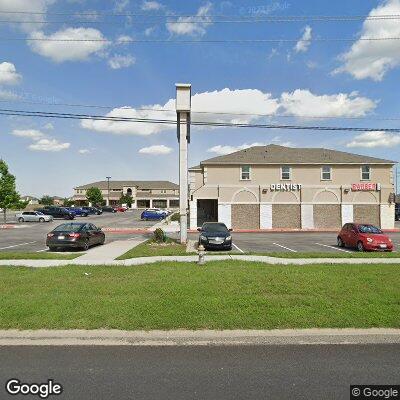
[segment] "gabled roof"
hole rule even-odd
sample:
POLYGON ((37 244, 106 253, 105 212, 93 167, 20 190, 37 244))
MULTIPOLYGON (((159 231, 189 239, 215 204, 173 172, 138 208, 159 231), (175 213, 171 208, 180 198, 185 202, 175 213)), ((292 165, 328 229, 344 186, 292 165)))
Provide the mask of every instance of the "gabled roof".
MULTIPOLYGON (((113 181, 111 179, 109 185, 110 189, 121 189, 124 187, 137 187, 138 190, 149 189, 171 189, 175 190, 179 189, 179 185, 169 181, 127 181, 129 180, 121 181, 113 181)), ((106 190, 108 187, 108 183, 105 179, 105 181, 99 181, 76 187, 75 189, 88 189, 92 187, 96 187, 102 190, 106 190)))
POLYGON ((335 164, 386 164, 393 165, 398 162, 394 161, 367 156, 354 154, 340 151, 321 148, 293 148, 272 144, 265 146, 256 146, 225 155, 212 158, 201 162, 201 165, 224 164, 317 164, 324 164, 328 163, 335 164))

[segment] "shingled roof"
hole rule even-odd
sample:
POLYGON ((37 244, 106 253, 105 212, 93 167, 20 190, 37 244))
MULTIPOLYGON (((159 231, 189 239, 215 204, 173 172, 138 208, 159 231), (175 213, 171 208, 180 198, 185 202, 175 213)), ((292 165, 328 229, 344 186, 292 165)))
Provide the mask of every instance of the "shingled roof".
MULTIPOLYGON (((179 185, 169 181, 117 181, 110 180, 110 189, 121 189, 124 187, 137 187, 138 191, 145 189, 164 189, 175 190, 179 189, 179 185)), ((96 187, 102 190, 106 190, 108 187, 108 183, 105 179, 105 181, 99 181, 76 187, 75 189, 88 189, 92 187, 96 187)))
POLYGON ((387 160, 378 158, 321 148, 293 148, 271 144, 266 146, 256 146, 225 155, 212 158, 201 162, 201 165, 224 164, 317 164, 323 164, 327 163, 336 164, 386 164, 393 165, 397 163, 396 161, 387 160))

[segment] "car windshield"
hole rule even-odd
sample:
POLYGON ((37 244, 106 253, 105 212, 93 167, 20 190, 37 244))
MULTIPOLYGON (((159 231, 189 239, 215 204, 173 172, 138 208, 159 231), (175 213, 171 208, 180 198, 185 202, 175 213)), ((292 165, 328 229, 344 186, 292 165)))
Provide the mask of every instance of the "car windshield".
POLYGON ((41 212, 36 212, 36 215, 45 215, 41 212))
POLYGON ((55 228, 53 231, 58 232, 60 231, 65 232, 75 232, 80 230, 85 224, 73 223, 66 223, 68 224, 63 224, 55 228))
POLYGON ((358 228, 361 233, 374 234, 382 234, 382 231, 378 228, 374 226, 370 225, 359 225, 358 228))
POLYGON ((202 226, 203 231, 212 232, 227 232, 228 230, 225 224, 219 223, 207 223, 202 226))

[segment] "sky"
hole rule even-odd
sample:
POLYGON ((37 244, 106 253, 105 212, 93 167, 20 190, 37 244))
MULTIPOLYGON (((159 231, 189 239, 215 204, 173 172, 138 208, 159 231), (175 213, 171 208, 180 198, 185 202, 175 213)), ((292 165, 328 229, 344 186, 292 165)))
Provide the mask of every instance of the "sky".
MULTIPOLYGON (((365 38, 400 37, 400 19, 376 19, 377 15, 400 15, 400 0, 375 1, 363 0, 324 2, 315 0, 281 1, 241 0, 229 1, 63 0, 0 0, 0 109, 164 119, 174 119, 175 82, 192 83, 192 120, 201 121, 369 128, 369 132, 268 129, 193 127, 189 149, 189 165, 193 166, 206 159, 253 145, 274 144, 299 147, 323 147, 399 161, 400 134, 380 131, 384 128, 399 128, 400 40, 369 41, 365 38), (289 22, 281 20, 289 16, 370 16, 350 21, 297 19, 289 22), (228 41, 241 39, 285 39, 280 41, 240 43, 228 41), (205 41, 222 40, 219 44, 205 41)), ((0 157, 8 163, 11 172, 16 175, 20 195, 50 195, 71 196, 75 186, 111 177, 115 180, 178 180, 178 145, 174 126, 141 123, 29 117, 0 115, 0 157)))

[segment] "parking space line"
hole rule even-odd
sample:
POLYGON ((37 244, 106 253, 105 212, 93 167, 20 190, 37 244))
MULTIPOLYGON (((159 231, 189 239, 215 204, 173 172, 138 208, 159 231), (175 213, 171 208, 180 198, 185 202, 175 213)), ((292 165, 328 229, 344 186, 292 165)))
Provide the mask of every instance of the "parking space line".
POLYGON ((31 242, 23 243, 15 245, 8 246, 6 247, 0 248, 0 250, 12 248, 16 247, 30 244, 37 243, 37 241, 33 241, 31 242))
POLYGON ((46 249, 38 250, 35 252, 43 252, 48 250, 47 247, 46 249))
POLYGON ((288 250, 292 252, 297 252, 297 251, 284 246, 276 243, 272 243, 272 244, 282 248, 288 250))
POLYGON ((340 251, 348 253, 353 253, 350 251, 346 250, 336 247, 328 245, 318 243, 314 243, 317 245, 326 247, 334 249, 340 251))
POLYGON ((239 248, 236 244, 232 243, 232 247, 233 246, 240 252, 244 254, 244 251, 239 248))

